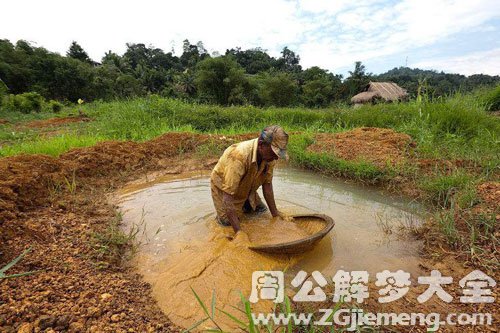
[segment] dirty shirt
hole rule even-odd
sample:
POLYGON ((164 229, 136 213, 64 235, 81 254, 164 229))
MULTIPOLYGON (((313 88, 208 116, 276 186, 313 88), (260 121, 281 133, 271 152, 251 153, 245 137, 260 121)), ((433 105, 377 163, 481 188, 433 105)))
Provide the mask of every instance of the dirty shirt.
POLYGON ((262 161, 259 166, 257 162, 257 156, 258 138, 234 144, 227 148, 213 170, 211 176, 212 187, 218 190, 225 192, 234 196, 235 205, 238 207, 243 205, 247 198, 253 210, 260 200, 256 192, 259 187, 263 184, 272 182, 273 172, 275 161, 269 162, 262 161))

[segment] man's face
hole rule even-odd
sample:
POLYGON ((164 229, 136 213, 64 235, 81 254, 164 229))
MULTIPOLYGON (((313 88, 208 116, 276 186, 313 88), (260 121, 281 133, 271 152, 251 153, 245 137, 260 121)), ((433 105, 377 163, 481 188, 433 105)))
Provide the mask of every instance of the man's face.
POLYGON ((260 154, 261 159, 267 162, 270 162, 278 159, 278 157, 274 152, 272 149, 270 144, 262 143, 264 142, 259 142, 258 150, 259 156, 260 154))

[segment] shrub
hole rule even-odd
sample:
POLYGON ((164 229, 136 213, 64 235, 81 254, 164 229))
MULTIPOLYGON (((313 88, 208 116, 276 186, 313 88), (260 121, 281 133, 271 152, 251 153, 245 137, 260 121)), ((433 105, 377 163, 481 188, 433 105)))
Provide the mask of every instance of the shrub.
POLYGON ((43 97, 39 94, 35 92, 30 92, 17 95, 10 95, 7 100, 7 108, 11 111, 18 111, 23 113, 40 112, 42 108, 44 101, 43 97))
POLYGON ((64 106, 63 104, 59 102, 54 100, 50 100, 49 103, 49 107, 52 112, 57 113, 61 111, 64 106))

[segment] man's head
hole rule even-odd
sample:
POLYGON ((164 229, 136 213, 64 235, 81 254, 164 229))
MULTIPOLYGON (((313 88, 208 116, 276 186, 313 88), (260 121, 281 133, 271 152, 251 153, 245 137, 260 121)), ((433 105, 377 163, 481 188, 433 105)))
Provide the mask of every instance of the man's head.
POLYGON ((288 159, 286 149, 288 142, 288 134, 281 127, 276 125, 272 125, 265 128, 261 133, 259 137, 258 153, 263 160, 268 162, 280 158, 284 159, 288 159))

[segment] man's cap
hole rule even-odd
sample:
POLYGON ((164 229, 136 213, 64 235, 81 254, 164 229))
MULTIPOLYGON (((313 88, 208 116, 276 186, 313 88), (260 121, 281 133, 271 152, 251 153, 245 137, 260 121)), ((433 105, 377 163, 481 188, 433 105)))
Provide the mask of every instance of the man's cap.
POLYGON ((287 150, 288 139, 288 135, 283 129, 283 128, 277 125, 272 125, 263 129, 261 133, 261 138, 263 142, 270 144, 272 149, 276 155, 280 158, 284 159, 288 159, 287 150))

